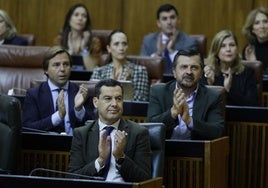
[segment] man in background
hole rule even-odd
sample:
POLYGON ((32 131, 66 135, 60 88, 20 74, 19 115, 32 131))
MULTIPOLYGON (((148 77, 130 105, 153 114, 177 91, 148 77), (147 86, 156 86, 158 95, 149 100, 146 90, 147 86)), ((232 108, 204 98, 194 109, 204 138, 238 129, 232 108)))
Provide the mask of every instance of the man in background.
POLYGON ((192 48, 197 50, 198 46, 196 40, 185 33, 179 30, 179 25, 180 21, 178 11, 173 5, 169 4, 164 4, 158 8, 157 13, 157 26, 159 27, 160 31, 146 35, 143 39, 140 55, 145 56, 153 56, 151 57, 159 56, 164 58, 164 73, 167 74, 172 75, 172 64, 175 54, 181 49, 185 49, 192 48))

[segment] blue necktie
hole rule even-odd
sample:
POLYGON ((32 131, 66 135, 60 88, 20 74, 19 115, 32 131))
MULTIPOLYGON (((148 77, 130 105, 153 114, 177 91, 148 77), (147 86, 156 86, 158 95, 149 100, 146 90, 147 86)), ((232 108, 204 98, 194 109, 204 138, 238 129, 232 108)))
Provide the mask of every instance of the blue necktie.
POLYGON ((172 62, 170 58, 168 49, 166 47, 164 51, 165 65, 165 73, 173 74, 172 73, 172 62))
MULTIPOLYGON (((106 178, 109 170, 111 158, 112 148, 112 142, 110 142, 110 151, 108 159, 106 160, 104 170, 103 168, 104 174, 104 178, 106 178)), ((106 131, 106 137, 109 136, 111 135, 109 134, 113 131, 114 127, 110 126, 107 126, 105 127, 106 131)))

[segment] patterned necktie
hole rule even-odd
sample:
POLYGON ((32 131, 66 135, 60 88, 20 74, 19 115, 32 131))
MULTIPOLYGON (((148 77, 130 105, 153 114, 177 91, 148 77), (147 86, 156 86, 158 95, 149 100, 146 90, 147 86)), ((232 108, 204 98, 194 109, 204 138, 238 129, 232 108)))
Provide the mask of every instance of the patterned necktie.
MULTIPOLYGON (((110 151, 108 159, 106 160, 104 170, 103 168, 104 174, 104 178, 106 178, 109 170, 111 158, 112 148, 112 142, 110 142, 110 151)), ((106 129, 106 137, 109 136, 111 135, 109 134, 113 131, 114 127, 110 126, 107 126, 103 129, 106 129)))
POLYGON ((166 47, 164 51, 165 65, 165 73, 167 73, 171 74, 172 72, 172 62, 170 58, 168 49, 166 47))

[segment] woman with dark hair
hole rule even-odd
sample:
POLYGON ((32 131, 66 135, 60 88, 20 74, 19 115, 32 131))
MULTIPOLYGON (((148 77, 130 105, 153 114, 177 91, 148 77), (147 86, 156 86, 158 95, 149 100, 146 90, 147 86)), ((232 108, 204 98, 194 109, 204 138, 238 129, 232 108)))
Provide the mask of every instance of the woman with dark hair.
POLYGON ((242 55, 242 58, 246 60, 258 60, 262 62, 263 64, 263 69, 264 73, 268 74, 268 58, 267 54, 268 50, 268 8, 262 7, 252 10, 248 15, 242 30, 242 32, 248 41, 249 43, 244 47, 242 55))
POLYGON ((64 24, 61 32, 55 40, 55 44, 61 45, 66 48, 71 55, 81 55, 83 59, 84 66, 87 70, 91 70, 99 64, 101 59, 101 43, 99 39, 100 38, 92 37, 91 28, 91 22, 88 9, 84 4, 79 3, 73 5, 66 14, 64 24))
POLYGON ((17 33, 17 31, 10 17, 5 11, 0 9, 0 44, 15 45, 24 45, 24 46, 28 45, 28 44, 27 40, 23 39, 23 38, 18 36, 17 33))
POLYGON ((110 33, 108 40, 107 50, 108 50, 110 56, 109 63, 103 66, 94 69, 90 80, 100 80, 110 78, 121 81, 131 81, 133 84, 133 96, 134 100, 143 101, 147 101, 149 96, 149 84, 148 73, 146 67, 132 63, 127 60, 128 40, 126 34, 119 30, 115 30, 110 33))
POLYGON ((212 85, 217 85, 224 86, 227 95, 226 100, 226 104, 229 105, 255 106, 257 105, 257 87, 256 78, 254 74, 254 70, 244 66, 241 61, 241 58, 238 49, 238 42, 236 37, 231 30, 222 30, 215 35, 212 41, 207 59, 206 59, 204 68, 205 84, 212 85))

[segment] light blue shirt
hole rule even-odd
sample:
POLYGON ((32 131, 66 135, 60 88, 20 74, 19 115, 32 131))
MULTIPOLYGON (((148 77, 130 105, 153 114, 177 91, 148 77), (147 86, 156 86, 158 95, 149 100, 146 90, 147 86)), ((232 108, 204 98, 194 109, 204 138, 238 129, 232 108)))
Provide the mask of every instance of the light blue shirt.
MULTIPOLYGON (((59 115, 59 111, 56 111, 56 103, 58 95, 58 87, 53 84, 50 80, 48 80, 48 84, 50 88, 52 96, 54 107, 55 112, 52 115, 51 120, 53 125, 56 126, 60 124, 63 120, 61 119, 59 115)), ((68 96, 68 92, 69 82, 68 82, 61 88, 64 89, 64 101, 67 112, 64 119, 65 131, 66 134, 71 136, 73 135, 73 131, 71 125, 70 126, 69 110, 68 112, 69 107, 68 96)), ((77 118, 80 120, 82 120, 85 114, 85 109, 84 107, 79 111, 75 110, 75 107, 74 109, 76 118, 77 118)))

